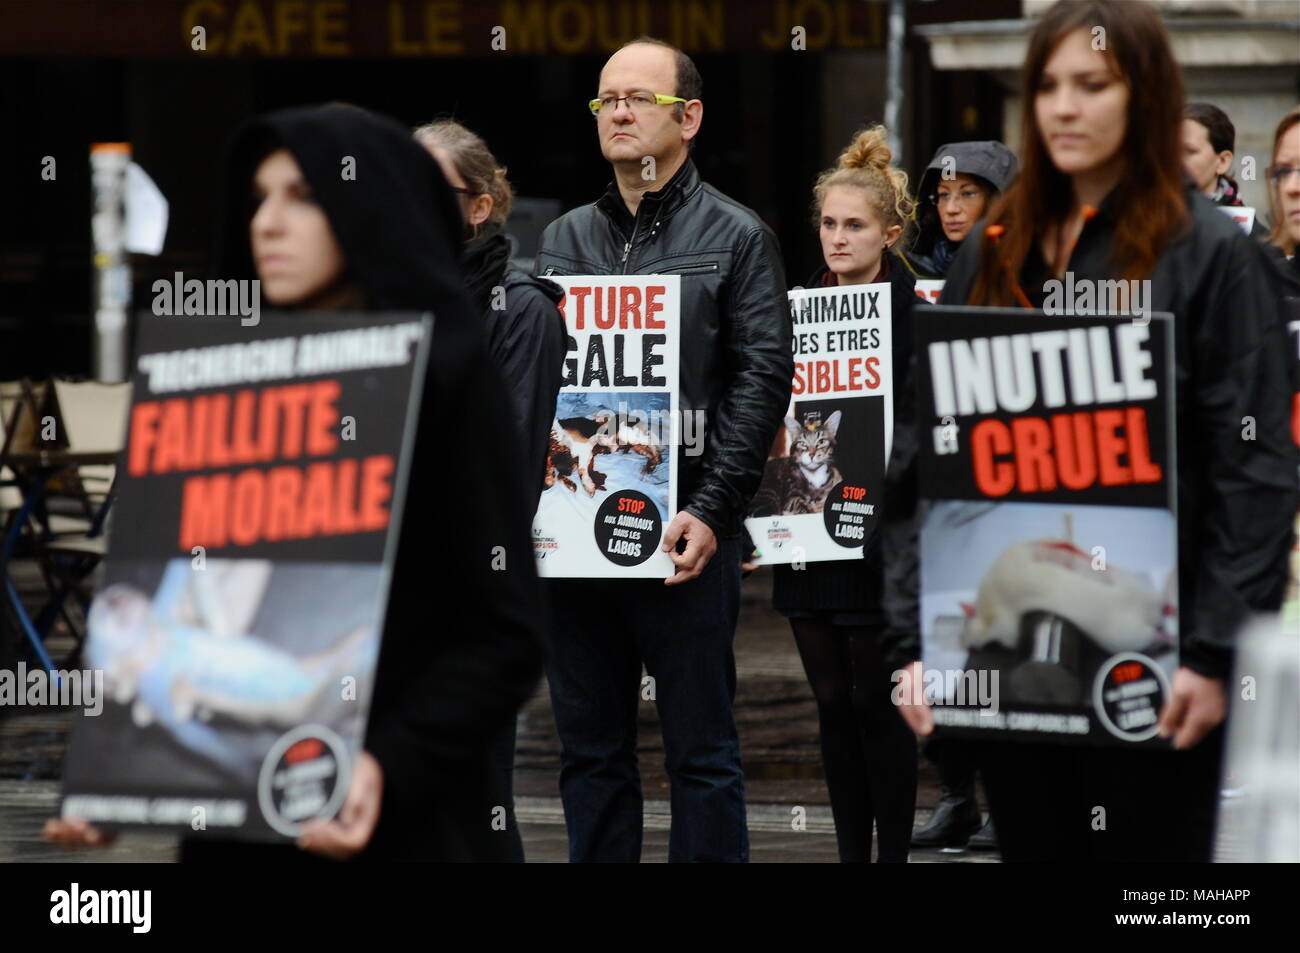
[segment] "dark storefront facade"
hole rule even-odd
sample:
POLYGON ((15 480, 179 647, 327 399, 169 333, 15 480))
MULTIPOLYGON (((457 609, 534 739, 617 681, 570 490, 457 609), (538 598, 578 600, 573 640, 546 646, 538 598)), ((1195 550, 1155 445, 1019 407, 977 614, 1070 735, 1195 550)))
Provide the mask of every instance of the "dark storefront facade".
MULTIPOLYGON (((385 112, 410 125, 451 114, 484 136, 505 164, 520 196, 555 200, 562 209, 594 199, 611 177, 595 143, 587 102, 608 52, 635 35, 648 32, 684 47, 696 60, 705 81, 705 125, 695 155, 704 178, 754 209, 779 233, 791 282, 801 281, 821 260, 807 212, 812 181, 858 126, 884 118, 887 5, 865 0, 517 0, 513 2, 455 0, 137 0, 117 3, 74 0, 9 0, 0 11, 0 114, 5 140, 0 171, 0 376, 89 373, 91 286, 89 147, 93 142, 129 141, 135 158, 170 201, 170 224, 163 254, 132 259, 136 306, 146 300, 152 280, 178 271, 200 275, 206 271, 222 142, 234 124, 252 113, 289 105, 343 100, 385 112), (47 181, 40 174, 45 157, 54 156, 58 175, 47 181)), ((1002 126, 1001 98, 983 74, 941 73, 929 69, 925 44, 908 34, 904 72, 903 165, 915 175, 944 140, 997 137, 1002 126)), ((1016 0, 909 2, 908 25, 1015 14, 1016 0)))

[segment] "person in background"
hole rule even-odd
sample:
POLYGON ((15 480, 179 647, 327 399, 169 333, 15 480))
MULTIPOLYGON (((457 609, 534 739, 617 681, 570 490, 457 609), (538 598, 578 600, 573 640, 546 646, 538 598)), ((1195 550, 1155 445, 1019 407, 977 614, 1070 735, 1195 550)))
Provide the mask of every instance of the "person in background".
POLYGON ((1018 169, 1018 161, 1014 153, 999 141, 969 141, 941 145, 921 178, 918 193, 921 215, 917 236, 910 250, 899 250, 901 259, 918 278, 943 278, 967 235, 1014 178, 1018 169))
MULTIPOLYGON (((913 822, 917 772, 917 741, 891 701, 892 681, 881 660, 877 637, 885 622, 880 603, 882 576, 878 542, 873 536, 864 546, 865 572, 862 558, 813 562, 803 566, 777 565, 774 569, 773 604, 789 621, 818 709, 821 751, 841 862, 870 863, 874 825, 878 839, 878 863, 906 863, 913 822)), ((892 383, 897 401, 911 349, 910 313, 915 302, 915 279, 894 253, 914 210, 905 173, 893 166, 885 128, 878 125, 858 133, 833 168, 822 173, 814 188, 813 212, 825 263, 807 282, 809 289, 888 282, 891 305, 892 383)), ((866 434, 849 434, 840 426, 829 433, 833 441, 866 440, 866 434)), ((783 500, 773 498, 771 512, 780 513, 783 500)), ((765 490, 759 490, 754 506, 762 508, 765 490)))
MULTIPOLYGON (((900 251, 899 258, 919 277, 944 279, 964 240, 1015 178, 1019 165, 1016 155, 1000 141, 968 141, 941 145, 921 178, 918 196, 922 211, 917 238, 910 250, 900 251)), ((982 823, 976 795, 976 768, 963 755, 965 749, 959 746, 945 747, 942 741, 934 738, 925 745, 925 753, 939 770, 941 799, 929 821, 912 835, 911 846, 924 848, 963 847, 996 849, 996 838, 991 817, 982 823)))
MULTIPOLYGON (((1235 146, 1235 127, 1227 115, 1217 107, 1207 102, 1190 102, 1185 107, 1181 131, 1184 168, 1198 190, 1217 205, 1239 207, 1244 205, 1236 181, 1228 174, 1233 162, 1235 146)), ((1257 215, 1250 232, 1251 238, 1264 239, 1267 234, 1257 215)))
MULTIPOLYGON (((540 490, 551 429, 562 379, 566 329, 557 305, 564 294, 556 283, 531 277, 510 264, 510 244, 503 230, 514 194, 504 167, 500 166, 482 138, 454 120, 443 119, 416 128, 414 137, 434 156, 458 199, 465 226, 465 242, 461 260, 471 298, 483 317, 489 351, 512 398, 516 434, 540 490)), ((511 720, 492 747, 501 803, 506 807, 506 829, 516 861, 524 862, 523 843, 515 820, 512 782, 517 723, 511 720)))
MULTIPOLYGON (((969 742, 983 775, 1003 857, 1006 861, 1115 860, 1209 861, 1211 853, 1226 712, 1225 680, 1231 676, 1237 631, 1253 612, 1275 612, 1281 603, 1297 502, 1296 455, 1286 423, 1289 398, 1283 339, 1269 291, 1265 252, 1189 184, 1180 165, 1180 114, 1168 106, 1182 101, 1182 77, 1160 17, 1149 4, 1114 0, 1060 1, 1042 14, 1030 38, 1024 67, 1021 172, 980 233, 965 244, 948 274, 941 304, 1042 308, 1049 281, 1071 274, 1074 281, 1147 280, 1150 311, 1171 313, 1178 389, 1176 393, 1179 665, 1158 721, 1159 736, 1171 740, 1171 749, 1083 747, 998 741, 969 742), (1106 830, 1093 828, 1096 805, 1106 806, 1106 830), (1090 43, 1097 26, 1106 31, 1105 51, 1090 43), (1253 418, 1255 439, 1242 439, 1242 419, 1253 418)), ((910 701, 920 678, 917 534, 921 518, 916 479, 918 425, 897 427, 886 489, 885 546, 888 659, 900 672, 903 715, 922 737, 934 731, 930 708, 910 701)))
POLYGON ((1268 234, 1268 241, 1275 257, 1289 263, 1292 271, 1300 281, 1300 257, 1296 253, 1300 243, 1300 105, 1283 117, 1276 129, 1270 165, 1266 173, 1269 186, 1270 217, 1271 229, 1268 234))
MULTIPOLYGON (((1288 345, 1286 353, 1291 373, 1291 427, 1293 440, 1300 446, 1300 256, 1297 252, 1300 247, 1300 106, 1286 114, 1276 128, 1270 163, 1266 175, 1268 181, 1271 229, 1267 248, 1276 266, 1273 276, 1280 309, 1280 320, 1287 335, 1288 345)), ((1291 632, 1300 621, 1300 513, 1295 524, 1298 539, 1291 557, 1284 623, 1291 632)))
POLYGON ((646 580, 554 580, 551 590, 556 619, 548 677, 561 746, 561 789, 572 861, 639 861, 643 799, 636 754, 642 666, 655 681, 673 806, 669 858, 673 862, 746 862, 749 856, 743 769, 733 711, 736 677, 733 648, 740 596, 741 522, 787 405, 793 376, 792 331, 780 250, 773 232, 756 214, 702 181, 689 151, 704 117, 701 77, 688 55, 662 41, 643 36, 624 45, 605 62, 591 108, 600 149, 616 176, 598 200, 566 213, 546 228, 536 262, 539 275, 681 274, 680 411, 704 423, 703 453, 692 455, 674 447, 679 509, 664 529, 663 547, 676 571, 662 583, 646 580))
POLYGON ((458 199, 465 225, 465 242, 461 260, 471 298, 483 315, 489 354, 494 358, 512 398, 519 434, 540 488, 557 397, 562 380, 566 329, 557 305, 564 293, 556 283, 530 276, 510 263, 511 246, 504 230, 514 193, 506 174, 482 138, 454 120, 443 119, 416 128, 414 137, 434 156, 458 199))
MULTIPOLYGON (((311 311, 431 312, 436 316, 364 745, 338 818, 308 823, 295 846, 222 841, 219 833, 190 835, 181 842, 182 862, 293 862, 307 857, 300 848, 328 858, 391 861, 501 861, 513 859, 509 839, 493 827, 493 809, 500 804, 490 747, 536 686, 543 660, 542 601, 529 530, 537 484, 524 478, 524 455, 515 440, 479 440, 475 480, 450 477, 444 447, 448 424, 470 407, 480 420, 513 419, 503 383, 485 351, 480 320, 459 276, 462 218, 437 164, 398 123, 351 105, 285 109, 249 120, 238 130, 228 151, 216 277, 261 281, 261 292, 276 309, 311 311), (338 174, 341 156, 351 157, 361 174, 347 181, 338 174), (494 564, 493 548, 506 547, 506 568, 494 564)), ((46 839, 67 844, 103 844, 112 839, 82 820, 63 817, 46 822, 46 839)))

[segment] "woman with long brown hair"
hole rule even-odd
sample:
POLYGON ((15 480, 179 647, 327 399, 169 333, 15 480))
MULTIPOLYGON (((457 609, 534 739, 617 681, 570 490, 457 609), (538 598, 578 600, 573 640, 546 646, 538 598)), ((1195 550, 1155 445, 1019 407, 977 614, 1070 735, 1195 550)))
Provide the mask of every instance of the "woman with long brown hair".
MULTIPOLYGON (((1294 447, 1289 443, 1283 341, 1268 290, 1264 253, 1185 181, 1180 161, 1183 82, 1158 14, 1146 3, 1086 0, 1058 3, 1043 14, 1030 40, 1025 66, 1020 177, 990 212, 981 234, 967 240, 948 274, 941 304, 1044 307, 1050 281, 1072 274, 1075 281, 1145 280, 1150 310, 1173 313, 1176 394, 1180 663, 1158 726, 1175 750, 1098 748, 992 742, 972 746, 982 768, 1004 859, 1209 860, 1235 632, 1250 613, 1279 608, 1297 496, 1294 447), (1254 424, 1253 439, 1242 439, 1247 416, 1254 424), (1096 825, 1097 806, 1105 809, 1104 831, 1096 825)), ((914 465, 918 433, 895 431, 886 517, 887 607, 891 617, 886 635, 894 662, 906 667, 902 698, 921 677, 917 633, 914 465)), ((903 704, 904 718, 923 736, 934 728, 926 706, 903 704)))

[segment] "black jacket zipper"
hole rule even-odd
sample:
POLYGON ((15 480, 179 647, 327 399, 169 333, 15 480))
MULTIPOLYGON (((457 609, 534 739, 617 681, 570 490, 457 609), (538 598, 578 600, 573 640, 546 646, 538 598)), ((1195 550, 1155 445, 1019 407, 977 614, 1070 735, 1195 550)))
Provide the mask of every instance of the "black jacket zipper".
POLYGON ((627 274, 627 270, 630 253, 637 234, 640 210, 638 207, 638 213, 634 218, 634 227, 630 239, 626 242, 621 267, 621 274, 627 274))

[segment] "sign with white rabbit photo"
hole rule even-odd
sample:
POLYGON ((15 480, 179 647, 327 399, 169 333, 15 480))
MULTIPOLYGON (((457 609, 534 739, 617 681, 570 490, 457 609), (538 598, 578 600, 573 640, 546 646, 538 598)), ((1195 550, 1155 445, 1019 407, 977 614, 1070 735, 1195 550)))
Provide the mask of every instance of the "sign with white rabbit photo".
POLYGON ((1089 744, 1167 744, 1156 737, 1156 724, 1178 662, 1177 553, 1173 361, 1169 317, 1052 316, 1022 309, 922 308, 916 309, 917 382, 922 501, 920 604, 924 667, 953 677, 928 678, 937 726, 947 734, 1089 744))

